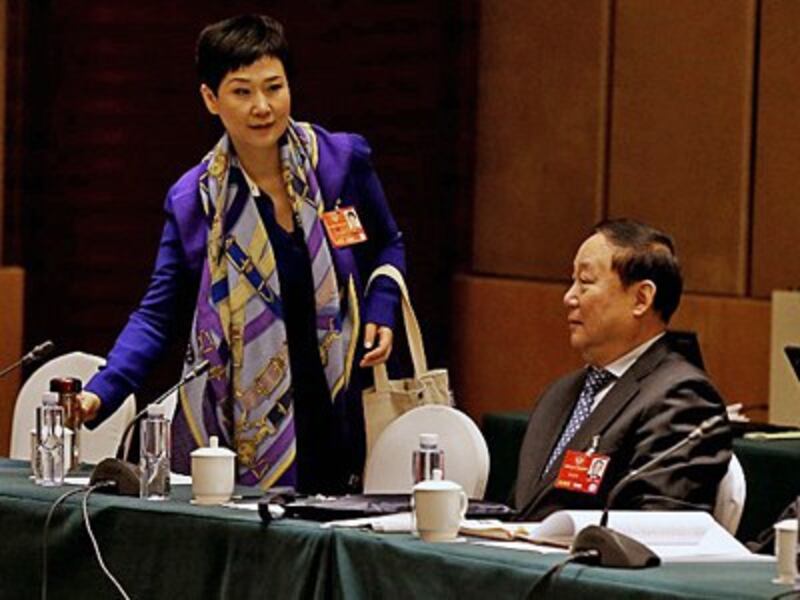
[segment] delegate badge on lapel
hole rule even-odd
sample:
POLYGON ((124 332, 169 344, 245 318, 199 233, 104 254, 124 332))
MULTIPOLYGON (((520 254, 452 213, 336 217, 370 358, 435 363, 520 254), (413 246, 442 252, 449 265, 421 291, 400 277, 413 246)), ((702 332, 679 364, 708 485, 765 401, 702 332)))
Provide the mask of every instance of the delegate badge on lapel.
POLYGON ((591 452, 583 452, 572 450, 567 450, 555 482, 554 486, 559 489, 594 495, 598 491, 607 467, 610 461, 610 456, 598 454, 591 452))
POLYGON ((355 207, 351 206, 340 207, 337 201, 337 205, 333 210, 322 213, 323 222, 330 241, 336 248, 346 247, 366 241, 367 237, 355 207))

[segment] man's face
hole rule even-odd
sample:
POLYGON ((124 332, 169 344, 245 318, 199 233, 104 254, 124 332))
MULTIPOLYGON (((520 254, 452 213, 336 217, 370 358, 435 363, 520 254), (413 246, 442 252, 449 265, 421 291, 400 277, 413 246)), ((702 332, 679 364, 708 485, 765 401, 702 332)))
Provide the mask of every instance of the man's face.
POLYGON ((222 81, 216 93, 204 84, 201 87, 201 94, 209 112, 220 117, 237 150, 241 152, 247 149, 260 149, 277 146, 278 141, 287 128, 291 105, 290 91, 283 65, 279 59, 266 55, 250 65, 228 73, 222 81))
POLYGON ((615 249, 602 234, 598 233, 588 238, 579 248, 574 261, 573 282, 563 298, 568 311, 567 315, 571 345, 580 352, 588 363, 599 367, 607 365, 634 348, 637 322, 634 312, 636 305, 636 285, 625 289, 618 275, 612 268, 612 260, 615 249))

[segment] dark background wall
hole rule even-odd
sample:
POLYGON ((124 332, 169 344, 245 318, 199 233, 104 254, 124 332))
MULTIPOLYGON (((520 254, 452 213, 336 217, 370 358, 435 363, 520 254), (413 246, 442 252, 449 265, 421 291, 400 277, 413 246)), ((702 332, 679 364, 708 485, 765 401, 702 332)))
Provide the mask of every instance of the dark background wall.
MULTIPOLYGON (((795 0, 429 0, 293 2, 103 2, 99 0, 7 0, 9 37, 4 262, 26 267, 26 342, 53 337, 63 348, 105 353, 146 286, 162 222, 161 207, 167 187, 210 148, 218 133, 199 101, 192 63, 193 40, 203 24, 234 13, 259 9, 285 22, 299 67, 293 86, 296 117, 315 121, 330 129, 359 131, 371 141, 378 170, 409 247, 410 283, 433 365, 452 368, 457 402, 477 418, 489 410, 526 409, 545 383, 580 361, 568 347, 561 300, 575 250, 591 224, 604 217, 634 216, 664 228, 675 235, 689 290, 673 324, 698 331, 707 367, 730 402, 743 402, 753 418, 766 418, 770 361, 770 292, 799 285, 800 265, 796 226, 800 217, 796 178, 800 164, 797 72, 800 64, 800 4, 795 0)), ((174 350, 152 387, 162 386, 175 374, 182 335, 174 350)))
MULTIPOLYGON (((104 355, 145 289, 163 224, 162 207, 167 188, 210 149, 221 132, 200 102, 193 60, 194 41, 203 25, 242 12, 265 12, 285 23, 297 71, 292 84, 294 118, 315 122, 329 129, 363 133, 373 148, 375 164, 408 247, 410 285, 433 364, 445 361, 449 322, 449 276, 468 241, 462 230, 468 218, 469 167, 473 97, 475 25, 471 2, 453 0, 217 2, 209 0, 110 2, 103 0, 9 1, 9 107, 5 263, 23 265, 27 271, 25 345, 52 337, 62 351, 77 349, 104 355)), ((144 398, 174 378, 186 337, 183 330, 144 398)))

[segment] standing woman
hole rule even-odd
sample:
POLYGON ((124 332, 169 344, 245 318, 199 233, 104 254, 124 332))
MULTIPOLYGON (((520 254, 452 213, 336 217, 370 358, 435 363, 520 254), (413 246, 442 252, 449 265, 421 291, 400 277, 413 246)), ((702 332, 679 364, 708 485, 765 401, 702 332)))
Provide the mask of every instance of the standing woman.
POLYGON ((201 32, 196 49, 201 96, 209 112, 220 117, 226 132, 202 162, 184 174, 166 195, 167 219, 149 289, 109 353, 107 366, 88 383, 81 400, 86 417, 99 422, 113 412, 127 395, 138 389, 167 344, 167 331, 176 314, 177 299, 183 289, 198 290, 184 372, 205 358, 212 364, 208 371, 182 388, 172 434, 173 470, 188 474, 190 452, 216 436, 237 453, 238 483, 262 486, 293 485, 303 493, 340 493, 358 488, 365 452, 361 391, 366 383, 363 368, 386 361, 391 351, 399 289, 389 278, 379 277, 365 290, 371 273, 385 263, 404 271, 404 245, 369 159, 370 150, 362 136, 337 133, 291 119, 288 46, 280 23, 266 16, 244 15, 210 25, 201 32))

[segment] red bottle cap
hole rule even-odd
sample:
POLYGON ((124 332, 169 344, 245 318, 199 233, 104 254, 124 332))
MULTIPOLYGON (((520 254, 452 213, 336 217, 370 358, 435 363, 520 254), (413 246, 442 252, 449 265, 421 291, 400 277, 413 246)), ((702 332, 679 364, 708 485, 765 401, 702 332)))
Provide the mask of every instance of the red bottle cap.
POLYGON ((82 390, 82 382, 80 379, 72 377, 65 377, 61 378, 54 378, 50 380, 50 391, 56 392, 60 394, 69 393, 80 393, 82 390))

